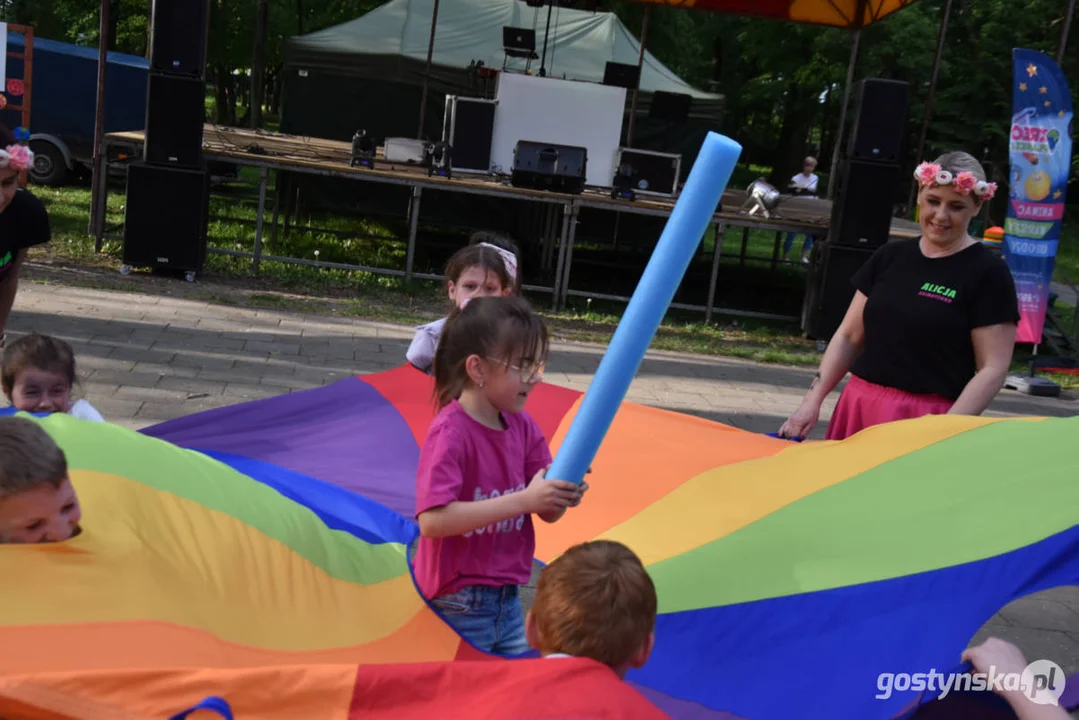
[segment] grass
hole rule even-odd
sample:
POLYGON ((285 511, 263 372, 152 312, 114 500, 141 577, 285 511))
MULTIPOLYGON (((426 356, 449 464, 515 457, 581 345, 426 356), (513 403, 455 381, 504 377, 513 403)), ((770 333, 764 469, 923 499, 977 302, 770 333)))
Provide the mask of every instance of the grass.
MULTIPOLYGON (((99 255, 88 232, 89 186, 70 186, 61 188, 34 187, 34 192, 49 206, 54 242, 33 251, 27 276, 44 281, 136 292, 166 292, 204 301, 237 306, 356 317, 400 324, 419 324, 443 315, 446 310, 439 283, 412 281, 366 272, 263 261, 256 275, 248 258, 211 254, 195 285, 162 278, 163 274, 138 271, 126 277, 118 273, 122 258, 122 241, 106 240, 99 255)), ((378 268, 404 268, 407 231, 403 218, 380 220, 314 212, 271 240, 268 211, 263 250, 265 254, 378 268)), ((671 310, 651 347, 663 350, 738 357, 765 362, 810 365, 820 362, 816 344, 801 337, 793 323, 722 317, 720 322, 704 323, 702 313, 671 310)), ((730 231, 724 239, 717 307, 726 303, 739 309, 796 313, 805 269, 783 265, 770 269, 775 233, 754 232, 747 237, 747 264, 738 264, 743 234, 730 231)), ((648 247, 617 250, 582 235, 574 251, 573 289, 629 295, 647 259, 648 247)), ((257 203, 257 171, 244 167, 236 181, 215 188, 210 205, 210 247, 252 252, 257 203)), ((608 343, 625 304, 572 296, 564 312, 550 312, 550 294, 536 293, 530 298, 546 317, 554 339, 562 341, 608 343)), ((422 226, 414 265, 418 272, 439 272, 447 257, 466 240, 464 236, 422 226)), ((703 304, 715 245, 714 230, 710 230, 675 302, 703 304)), ((116 233, 123 220, 124 193, 122 186, 112 186, 108 195, 107 231, 116 233)), ((528 283, 552 283, 538 269, 533 275, 525 271, 528 283)))

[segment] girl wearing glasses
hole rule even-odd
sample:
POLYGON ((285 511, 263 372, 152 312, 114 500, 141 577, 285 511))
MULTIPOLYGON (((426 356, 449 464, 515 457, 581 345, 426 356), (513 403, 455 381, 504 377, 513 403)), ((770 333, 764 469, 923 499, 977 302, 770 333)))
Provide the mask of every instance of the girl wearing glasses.
POLYGON ((439 413, 429 428, 418 463, 416 515, 421 532, 415 563, 415 576, 421 592, 460 635, 479 649, 501 655, 516 655, 529 651, 517 589, 530 580, 535 544, 532 514, 551 524, 559 520, 568 508, 578 505, 588 484, 544 479, 552 457, 541 429, 523 409, 529 394, 541 379, 548 352, 548 334, 543 322, 522 298, 512 297, 477 297, 452 314, 445 325, 434 362, 435 389, 439 413))

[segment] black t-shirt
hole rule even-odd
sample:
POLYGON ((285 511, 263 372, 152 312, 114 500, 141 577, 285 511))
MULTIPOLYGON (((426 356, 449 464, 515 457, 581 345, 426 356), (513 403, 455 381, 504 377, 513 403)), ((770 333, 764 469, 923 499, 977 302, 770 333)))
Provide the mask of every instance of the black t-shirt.
POLYGON ((934 393, 955 400, 961 393, 976 371, 971 331, 975 328, 1019 321, 1018 302, 1013 279, 1005 262, 979 243, 947 257, 926 258, 921 251, 918 239, 892 242, 880 248, 852 278, 853 285, 868 297, 863 315, 865 332, 863 352, 851 368, 852 373, 870 382, 918 394, 934 393))
POLYGON ((0 280, 4 279, 14 263, 18 251, 48 242, 51 236, 48 214, 42 202, 28 191, 18 190, 10 203, 0 214, 0 280))

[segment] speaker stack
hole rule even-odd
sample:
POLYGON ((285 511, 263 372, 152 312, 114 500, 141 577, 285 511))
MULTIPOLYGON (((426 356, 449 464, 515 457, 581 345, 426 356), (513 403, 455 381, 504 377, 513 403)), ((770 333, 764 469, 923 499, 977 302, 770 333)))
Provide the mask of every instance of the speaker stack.
POLYGON ((128 266, 163 268, 186 271, 190 280, 205 260, 209 189, 209 175, 202 157, 209 5, 208 0, 154 0, 152 14, 150 66, 144 147, 142 159, 128 168, 123 263, 128 266))
POLYGON ((828 238, 814 248, 803 307, 802 328, 809 338, 827 340, 832 336, 840 324, 855 293, 851 278, 877 249, 889 241, 894 202, 901 178, 901 154, 908 116, 909 86, 906 82, 868 78, 859 84, 856 96, 856 108, 846 153, 839 170, 828 238))

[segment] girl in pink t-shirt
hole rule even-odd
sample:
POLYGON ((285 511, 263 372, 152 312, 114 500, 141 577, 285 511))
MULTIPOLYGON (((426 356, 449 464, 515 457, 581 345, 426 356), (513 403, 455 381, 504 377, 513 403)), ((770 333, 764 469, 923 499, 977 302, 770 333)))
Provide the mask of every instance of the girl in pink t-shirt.
POLYGON ((523 409, 531 390, 541 379, 548 352, 547 328, 524 299, 513 297, 478 297, 449 316, 433 363, 439 412, 430 427, 419 458, 416 515, 421 532, 414 570, 420 591, 451 626, 476 647, 500 655, 514 655, 528 651, 517 588, 530 580, 535 544, 532 514, 550 523, 559 520, 567 508, 578 505, 588 485, 544 478, 552 458, 542 431, 523 409))

